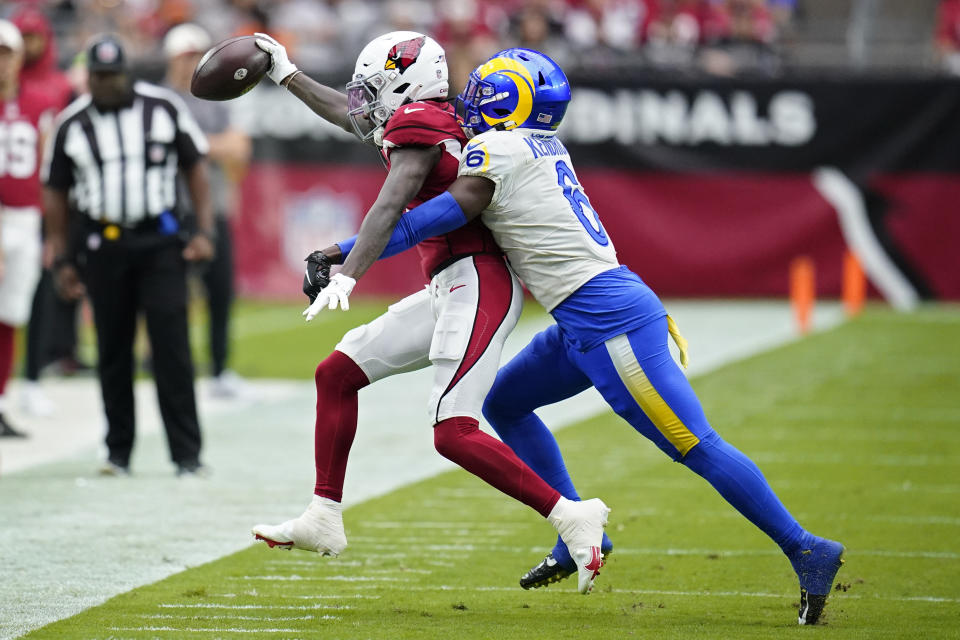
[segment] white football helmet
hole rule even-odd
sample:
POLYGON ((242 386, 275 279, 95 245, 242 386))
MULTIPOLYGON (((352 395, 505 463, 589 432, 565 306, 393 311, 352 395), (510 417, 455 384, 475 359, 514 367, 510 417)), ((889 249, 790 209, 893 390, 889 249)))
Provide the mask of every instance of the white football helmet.
POLYGON ((373 137, 379 146, 385 123, 404 103, 426 99, 445 99, 448 94, 448 72, 444 49, 434 40, 424 34, 408 31, 396 31, 378 37, 365 46, 358 57, 353 78, 346 86, 348 101, 348 114, 358 137, 365 141, 373 137))

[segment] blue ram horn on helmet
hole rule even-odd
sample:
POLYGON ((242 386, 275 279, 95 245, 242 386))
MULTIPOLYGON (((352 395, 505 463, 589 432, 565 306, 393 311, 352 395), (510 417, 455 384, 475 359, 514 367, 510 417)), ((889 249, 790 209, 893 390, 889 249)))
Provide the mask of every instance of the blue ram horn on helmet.
POLYGON ((462 105, 465 124, 476 135, 493 128, 508 130, 519 127, 554 131, 561 122, 571 97, 569 82, 560 67, 546 55, 530 49, 510 48, 496 54, 472 72, 466 87, 457 99, 462 105))

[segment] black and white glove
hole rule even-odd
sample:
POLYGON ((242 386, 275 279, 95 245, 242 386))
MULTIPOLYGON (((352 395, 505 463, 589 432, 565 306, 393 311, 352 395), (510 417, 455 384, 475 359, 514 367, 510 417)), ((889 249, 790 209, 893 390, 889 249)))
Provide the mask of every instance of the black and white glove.
POLYGON ((330 273, 332 262, 322 251, 316 250, 304 259, 307 263, 303 281, 302 289, 309 299, 312 304, 322 289, 329 285, 330 281, 330 273))

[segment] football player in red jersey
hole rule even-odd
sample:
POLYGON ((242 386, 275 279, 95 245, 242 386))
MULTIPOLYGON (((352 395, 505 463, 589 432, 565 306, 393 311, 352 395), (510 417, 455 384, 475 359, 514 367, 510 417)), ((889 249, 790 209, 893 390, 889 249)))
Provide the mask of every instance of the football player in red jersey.
MULTIPOLYGON (((608 509, 598 500, 575 502, 565 499, 528 468, 505 444, 477 429, 483 401, 496 375, 503 342, 516 323, 522 307, 522 288, 487 229, 477 221, 454 232, 417 245, 428 287, 392 305, 383 316, 346 334, 333 353, 316 368, 317 412, 315 431, 316 482, 313 500, 304 515, 278 525, 256 525, 252 533, 272 546, 293 547, 336 556, 347 546, 340 510, 346 461, 357 427, 357 390, 373 382, 398 373, 434 366, 434 382, 429 407, 436 448, 442 455, 548 518, 565 539, 572 536, 572 548, 583 550, 581 593, 588 593, 597 572, 600 540, 608 509)), ((268 36, 258 33, 258 45, 272 56, 269 78, 286 88, 320 116, 380 148, 389 171, 383 186, 360 228, 391 230, 405 210, 443 192, 455 180, 465 137, 453 107, 447 103, 447 69, 444 51, 433 39, 415 32, 393 32, 372 40, 359 55, 353 78, 344 94, 311 80, 289 61, 284 47, 268 36)), ((313 300, 324 285, 350 291, 354 281, 339 273, 328 279, 330 263, 338 263, 342 247, 336 245, 310 255, 303 289, 313 300)), ((350 251, 379 254, 382 248, 360 241, 350 251)))
POLYGON ((41 270, 41 188, 38 173, 43 134, 51 126, 56 108, 50 95, 19 85, 19 72, 23 61, 24 45, 19 29, 9 21, 0 20, 0 167, 0 436, 15 437, 25 435, 10 425, 5 415, 5 389, 12 370, 15 328, 28 320, 33 295, 41 270))

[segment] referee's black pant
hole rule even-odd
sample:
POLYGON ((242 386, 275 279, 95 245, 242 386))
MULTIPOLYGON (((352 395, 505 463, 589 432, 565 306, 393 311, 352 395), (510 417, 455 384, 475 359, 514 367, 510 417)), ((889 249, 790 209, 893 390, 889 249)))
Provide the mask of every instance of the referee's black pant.
POLYGON ((187 322, 186 264, 181 254, 181 244, 176 237, 124 230, 117 240, 109 240, 94 232, 89 238, 84 278, 93 308, 98 344, 98 371, 108 426, 106 441, 111 462, 124 467, 128 466, 134 440, 135 421, 133 384, 134 374, 133 348, 138 312, 144 312, 151 349, 158 400, 172 459, 178 465, 192 467, 199 463, 201 440, 194 391, 194 371, 189 345, 187 322))

